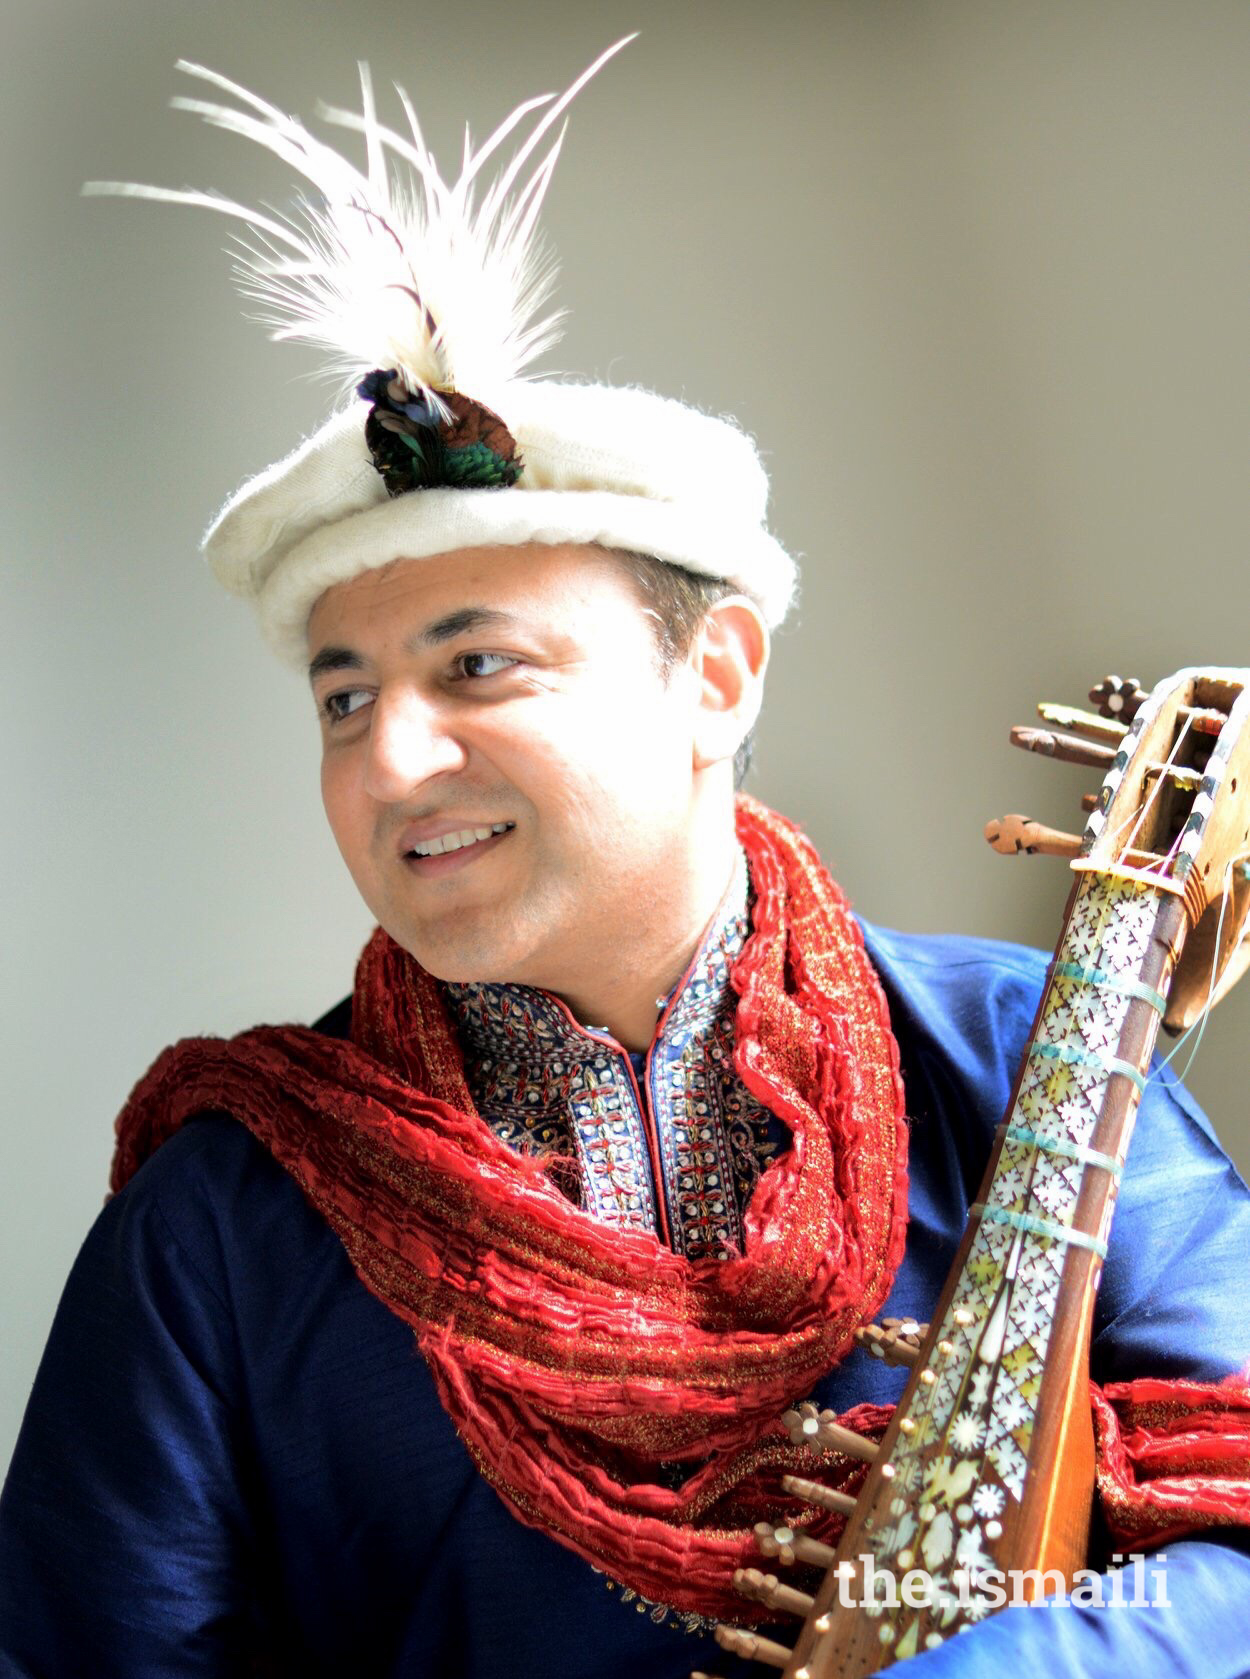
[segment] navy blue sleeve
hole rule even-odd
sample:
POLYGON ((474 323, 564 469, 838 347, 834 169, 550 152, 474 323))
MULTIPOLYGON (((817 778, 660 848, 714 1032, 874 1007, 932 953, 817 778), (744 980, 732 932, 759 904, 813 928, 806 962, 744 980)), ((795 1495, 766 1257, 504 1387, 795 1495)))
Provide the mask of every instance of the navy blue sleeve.
POLYGON ((0 1675, 25 1679, 137 1679, 246 1674, 257 1639, 248 1608, 255 1548, 243 1486, 249 1454, 231 1320, 217 1280, 194 1267, 151 1190, 151 1180, 173 1169, 195 1139, 175 1140, 96 1221, 70 1275, 35 1383, 0 1505, 0 1675))

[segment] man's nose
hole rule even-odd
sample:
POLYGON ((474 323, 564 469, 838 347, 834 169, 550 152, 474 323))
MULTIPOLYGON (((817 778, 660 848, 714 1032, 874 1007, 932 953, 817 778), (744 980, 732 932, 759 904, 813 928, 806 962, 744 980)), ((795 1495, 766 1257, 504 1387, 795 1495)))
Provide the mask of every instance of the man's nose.
POLYGON ((442 709, 410 690, 394 692, 382 691, 374 698, 365 775, 366 792, 381 802, 397 802, 410 796, 412 791, 436 775, 464 769, 468 752, 449 726, 442 709))

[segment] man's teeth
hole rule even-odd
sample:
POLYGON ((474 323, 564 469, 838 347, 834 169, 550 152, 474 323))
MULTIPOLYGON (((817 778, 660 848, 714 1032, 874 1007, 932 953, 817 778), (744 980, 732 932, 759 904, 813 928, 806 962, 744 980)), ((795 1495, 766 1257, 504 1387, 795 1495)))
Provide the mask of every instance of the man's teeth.
POLYGON ((514 825, 510 823, 500 823, 487 827, 480 827, 442 835, 432 840, 415 844, 411 852, 418 856, 432 856, 454 851, 490 838, 495 834, 506 832, 514 825))

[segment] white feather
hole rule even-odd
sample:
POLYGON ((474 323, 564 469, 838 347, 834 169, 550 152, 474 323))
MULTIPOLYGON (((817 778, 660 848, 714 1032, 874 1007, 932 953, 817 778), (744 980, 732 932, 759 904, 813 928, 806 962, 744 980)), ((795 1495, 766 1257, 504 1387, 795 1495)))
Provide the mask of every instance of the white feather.
POLYGON ((364 136, 365 173, 310 133, 304 125, 213 70, 180 60, 178 68, 232 97, 234 106, 178 96, 173 105, 268 149, 313 187, 287 214, 249 208, 218 194, 106 182, 89 182, 83 191, 126 195, 209 208, 243 221, 252 238, 239 241, 235 277, 242 294, 261 306, 260 318, 274 338, 305 341, 326 351, 329 368, 352 386, 367 370, 397 368, 410 389, 436 394, 457 389, 493 407, 519 372, 559 338, 560 312, 542 312, 555 283, 555 263, 538 238, 537 219, 563 140, 563 124, 545 149, 539 150, 580 89, 633 35, 609 47, 561 96, 545 95, 523 102, 476 150, 467 131, 459 176, 451 183, 442 178, 405 91, 396 88, 411 134, 400 134, 379 122, 368 67, 361 65, 361 112, 321 108, 322 118, 364 136), (479 198, 484 167, 530 117, 536 120, 479 198))

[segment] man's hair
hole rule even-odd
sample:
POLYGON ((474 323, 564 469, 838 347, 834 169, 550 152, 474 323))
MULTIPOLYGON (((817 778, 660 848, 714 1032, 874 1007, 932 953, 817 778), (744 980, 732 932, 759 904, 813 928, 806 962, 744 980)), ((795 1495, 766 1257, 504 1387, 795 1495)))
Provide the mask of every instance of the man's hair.
MULTIPOLYGON (((688 655, 696 632, 714 604, 730 595, 745 592, 728 581, 701 575, 643 553, 614 549, 608 550, 629 575, 643 611, 653 622, 658 670, 666 682, 675 666, 688 655)), ((745 737, 734 756, 734 787, 740 788, 753 761, 753 729, 745 737)))

